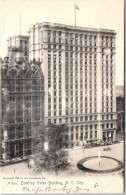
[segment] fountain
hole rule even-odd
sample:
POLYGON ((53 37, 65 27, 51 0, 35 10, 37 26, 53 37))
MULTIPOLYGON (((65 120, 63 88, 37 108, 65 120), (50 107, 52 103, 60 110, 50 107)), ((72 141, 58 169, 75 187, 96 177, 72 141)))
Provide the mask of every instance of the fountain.
POLYGON ((100 156, 100 150, 98 153, 98 156, 93 156, 85 158, 81 160, 77 163, 77 167, 81 170, 86 172, 99 173, 110 173, 120 171, 122 168, 123 170, 123 163, 116 159, 111 157, 105 156, 100 156))

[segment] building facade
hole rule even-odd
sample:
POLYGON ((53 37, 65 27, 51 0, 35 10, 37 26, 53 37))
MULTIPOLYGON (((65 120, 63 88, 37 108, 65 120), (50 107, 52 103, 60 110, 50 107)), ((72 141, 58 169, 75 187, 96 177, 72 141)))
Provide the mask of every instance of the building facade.
POLYGON ((70 146, 77 146, 80 140, 98 140, 96 139, 107 141, 110 137, 113 141, 116 136, 116 103, 115 80, 115 45, 116 31, 111 30, 85 28, 45 22, 43 23, 38 23, 30 26, 29 33, 29 59, 38 62, 42 62, 42 68, 45 79, 45 115, 46 123, 50 122, 55 124, 66 123, 70 126, 68 136, 70 146))
POLYGON ((116 108, 117 112, 124 111, 125 109, 125 101, 124 97, 119 96, 117 97, 116 98, 116 108))
POLYGON ((37 136, 41 137, 44 131, 44 79, 40 64, 33 63, 29 64, 27 62, 23 57, 22 52, 20 49, 15 48, 11 53, 9 59, 8 57, 4 59, 4 62, 1 62, 1 121, 1 130, 0 134, 1 154, 0 159, 1 157, 1 162, 6 162, 12 160, 19 160, 27 158, 32 152, 34 140, 37 136))
POLYGON ((29 58, 29 36, 17 35, 19 36, 9 37, 7 41, 8 43, 8 52, 12 50, 12 48, 20 48, 23 52, 25 59, 28 60, 29 58))
POLYGON ((125 115, 124 111, 125 107, 125 101, 124 97, 118 96, 117 98, 116 96, 116 101, 117 115, 117 133, 119 138, 124 139, 124 135, 125 125, 125 115))
POLYGON ((118 111, 117 114, 117 134, 119 139, 124 139, 125 133, 124 135, 125 129, 125 116, 124 111, 118 111))

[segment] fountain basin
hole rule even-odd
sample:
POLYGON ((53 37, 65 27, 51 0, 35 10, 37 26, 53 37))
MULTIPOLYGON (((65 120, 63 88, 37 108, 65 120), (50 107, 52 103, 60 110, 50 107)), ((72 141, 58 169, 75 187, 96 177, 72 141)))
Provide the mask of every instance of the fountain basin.
POLYGON ((77 163, 77 166, 80 170, 88 172, 97 173, 110 173, 118 171, 122 169, 123 169, 123 163, 120 161, 114 158, 106 156, 101 156, 99 159, 99 156, 91 156, 93 157, 88 157, 81 160, 77 163))

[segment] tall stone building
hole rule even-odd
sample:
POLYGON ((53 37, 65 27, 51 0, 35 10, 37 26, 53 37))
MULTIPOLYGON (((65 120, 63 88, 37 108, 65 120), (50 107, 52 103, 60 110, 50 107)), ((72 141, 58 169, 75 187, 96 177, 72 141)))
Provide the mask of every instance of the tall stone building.
POLYGON ((22 51, 26 60, 30 59, 29 58, 29 36, 19 35, 17 36, 9 37, 7 41, 8 41, 8 52, 12 50, 14 48, 20 48, 22 51))
POLYGON ((116 33, 114 30, 86 28, 65 25, 61 24, 44 22, 33 25, 32 24, 29 30, 29 59, 38 62, 42 62, 42 67, 45 78, 45 115, 46 123, 51 122, 55 124, 66 123, 70 126, 69 135, 69 145, 74 146, 78 145, 80 139, 89 141, 90 140, 106 140, 110 139, 114 140, 116 136, 116 106, 115 83, 115 53, 116 49, 115 44, 116 33))
POLYGON ((1 129, 0 133, 1 155, 1 161, 6 162, 10 160, 19 160, 27 158, 32 152, 34 139, 38 136, 41 137, 44 131, 44 79, 42 71, 39 63, 37 64, 33 62, 30 64, 28 64, 23 55, 22 50, 15 48, 10 52, 9 57, 5 57, 4 62, 1 62, 1 68, 0 66, 1 74, 1 129))

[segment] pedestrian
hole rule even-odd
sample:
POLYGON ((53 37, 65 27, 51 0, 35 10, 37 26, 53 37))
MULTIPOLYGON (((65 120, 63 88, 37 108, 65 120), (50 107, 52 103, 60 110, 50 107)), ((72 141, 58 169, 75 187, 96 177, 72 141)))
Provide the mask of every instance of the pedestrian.
POLYGON ((84 151, 84 147, 85 149, 84 141, 82 145, 83 153, 84 151))
POLYGON ((81 147, 83 143, 81 139, 80 141, 80 145, 81 147))

